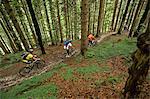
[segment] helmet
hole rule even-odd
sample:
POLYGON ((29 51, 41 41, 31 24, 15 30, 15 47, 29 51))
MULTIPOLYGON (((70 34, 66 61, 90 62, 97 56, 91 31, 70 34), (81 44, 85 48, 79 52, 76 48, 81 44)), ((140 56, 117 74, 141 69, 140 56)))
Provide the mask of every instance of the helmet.
POLYGON ((33 52, 33 49, 29 49, 28 52, 33 52))

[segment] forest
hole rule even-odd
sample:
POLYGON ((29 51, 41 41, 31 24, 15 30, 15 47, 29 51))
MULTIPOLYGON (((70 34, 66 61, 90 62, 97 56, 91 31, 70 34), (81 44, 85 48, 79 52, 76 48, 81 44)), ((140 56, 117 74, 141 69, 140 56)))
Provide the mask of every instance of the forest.
POLYGON ((0 99, 150 99, 150 73, 149 69, 150 65, 150 0, 0 0, 0 99))

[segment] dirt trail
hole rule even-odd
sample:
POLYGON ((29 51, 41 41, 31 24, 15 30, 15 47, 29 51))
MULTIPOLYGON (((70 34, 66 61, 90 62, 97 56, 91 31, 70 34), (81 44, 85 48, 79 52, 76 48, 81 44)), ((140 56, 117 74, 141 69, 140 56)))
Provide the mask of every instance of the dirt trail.
MULTIPOLYGON (((41 58, 42 59, 44 59, 48 65, 41 70, 35 73, 34 71, 32 74, 25 77, 23 77, 18 74, 19 70, 25 66, 25 64, 19 63, 14 64, 14 65, 9 68, 8 68, 1 70, 0 71, 0 89, 3 89, 17 84, 26 79, 29 79, 35 76, 35 75, 39 75, 43 73, 52 69, 53 67, 54 66, 62 62, 63 61, 65 60, 61 58, 63 57, 62 56, 64 52, 63 47, 63 45, 57 45, 59 46, 54 46, 46 47, 45 49, 47 54, 46 55, 42 55, 41 58)), ((98 44, 99 43, 105 39, 105 38, 114 34, 116 33, 114 32, 113 32, 106 34, 101 36, 101 37, 97 39, 98 44)), ((77 52, 76 54, 77 56, 80 52, 80 41, 75 41, 74 43, 73 41, 73 45, 75 46, 77 52)))

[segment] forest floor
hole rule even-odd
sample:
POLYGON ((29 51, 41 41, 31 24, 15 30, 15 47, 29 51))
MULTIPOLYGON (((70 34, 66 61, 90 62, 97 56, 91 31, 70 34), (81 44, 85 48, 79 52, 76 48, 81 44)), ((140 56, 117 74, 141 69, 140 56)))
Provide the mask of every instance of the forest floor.
MULTIPOLYGON (((62 62, 54 66, 54 68, 44 73, 23 81, 16 85, 8 88, 0 92, 0 98, 5 99, 11 98, 12 99, 17 99, 15 98, 24 99, 30 98, 32 99, 36 98, 37 99, 45 98, 54 99, 110 99, 119 99, 121 91, 123 88, 126 80, 128 76, 128 67, 131 65, 130 58, 131 53, 136 49, 136 39, 128 39, 126 36, 118 35, 115 36, 111 36, 102 41, 101 43, 96 46, 88 48, 86 55, 84 58, 80 55, 66 59, 62 62)), ((45 60, 47 64, 55 63, 62 59, 63 50, 63 46, 62 45, 58 46, 54 46, 46 47, 46 55, 42 55, 41 58, 45 60)), ((0 69, 0 74, 1 78, 16 74, 21 68, 25 66, 23 63, 20 62, 6 68, 0 69)), ((150 99, 150 76, 148 76, 147 80, 142 87, 142 91, 140 95, 140 99, 150 99)), ((80 47, 80 41, 74 41, 73 44, 78 50, 80 47)), ((36 51, 38 55, 38 53, 40 52, 36 51)))

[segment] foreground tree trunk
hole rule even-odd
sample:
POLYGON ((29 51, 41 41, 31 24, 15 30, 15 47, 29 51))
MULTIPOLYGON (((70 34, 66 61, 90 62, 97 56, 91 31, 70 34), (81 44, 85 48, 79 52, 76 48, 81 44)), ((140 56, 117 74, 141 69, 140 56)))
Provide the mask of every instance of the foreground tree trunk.
POLYGON ((137 39, 137 45, 138 49, 134 52, 132 56, 133 62, 132 66, 128 69, 129 76, 126 82, 123 93, 124 97, 126 97, 127 92, 128 94, 128 98, 132 98, 136 99, 137 98, 140 91, 139 87, 145 79, 148 73, 149 68, 150 64, 150 17, 149 19, 148 26, 146 32, 140 35, 137 39))
POLYGON ((10 17, 10 18, 12 21, 14 25, 15 29, 16 29, 23 44, 26 50, 30 49, 29 48, 29 46, 24 36, 22 31, 16 18, 13 10, 11 6, 10 5, 8 0, 4 0, 3 3, 4 6, 6 10, 10 17))
POLYGON ((104 10, 105 0, 100 0, 99 10, 98 23, 97 32, 96 37, 99 37, 101 32, 102 32, 103 25, 104 15, 104 10))
POLYGON ((32 5, 31 0, 26 0, 29 8, 30 14, 31 14, 32 20, 34 24, 35 30, 38 37, 38 41, 41 48, 42 54, 46 54, 44 47, 42 43, 42 38, 39 26, 36 18, 35 15, 32 5))
POLYGON ((82 0, 81 3, 81 54, 84 56, 87 49, 86 38, 87 40, 88 26, 88 0, 82 0))

